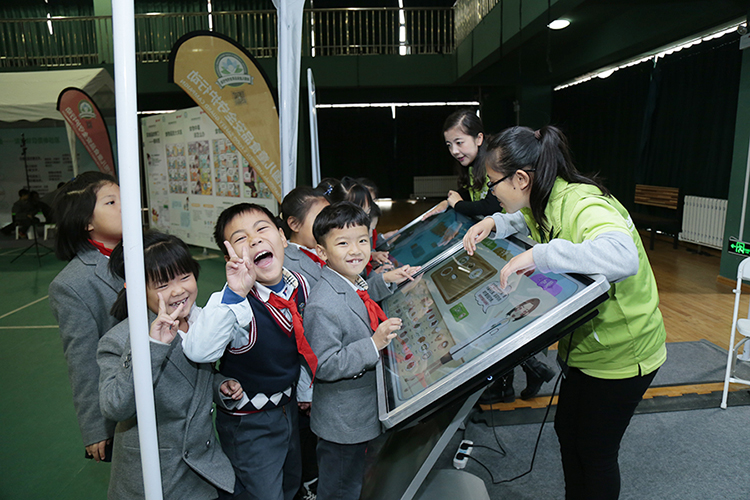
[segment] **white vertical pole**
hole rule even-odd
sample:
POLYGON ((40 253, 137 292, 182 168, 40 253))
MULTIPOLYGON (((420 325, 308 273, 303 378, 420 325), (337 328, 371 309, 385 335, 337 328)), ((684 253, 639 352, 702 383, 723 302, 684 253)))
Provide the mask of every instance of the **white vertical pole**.
POLYGON ((162 500, 161 476, 159 460, 148 333, 149 329, 145 291, 146 287, 144 270, 139 175, 136 68, 134 12, 134 0, 113 0, 113 24, 118 164, 121 190, 123 242, 127 288, 127 299, 139 438, 145 495, 146 500, 162 500))
POLYGON ((309 112, 309 117, 311 152, 312 178, 312 186, 315 187, 320 183, 321 178, 319 149, 318 130, 316 105, 317 101, 315 85, 311 68, 307 68, 309 112))
POLYGON ((301 35, 304 0, 272 0, 277 10, 278 51, 277 58, 277 84, 279 100, 280 138, 280 150, 282 178, 282 192, 284 196, 296 186, 296 180, 299 104, 299 94, 301 55, 301 35))
POLYGON ((78 165, 76 148, 77 138, 72 128, 67 121, 64 121, 66 129, 69 147, 73 172, 73 177, 78 177, 78 165))

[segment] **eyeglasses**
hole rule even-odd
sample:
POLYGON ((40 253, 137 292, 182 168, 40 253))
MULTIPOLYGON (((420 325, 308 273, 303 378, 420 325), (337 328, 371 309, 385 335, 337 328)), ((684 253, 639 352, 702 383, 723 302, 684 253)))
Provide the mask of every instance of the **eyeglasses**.
POLYGON ((522 171, 532 173, 530 172, 535 172, 535 169, 531 168, 533 169, 526 169, 528 170, 520 169, 519 169, 507 175, 496 181, 488 181, 487 183, 487 187, 490 192, 492 191, 495 186, 501 183, 507 179, 513 176, 517 171, 522 170, 522 171))

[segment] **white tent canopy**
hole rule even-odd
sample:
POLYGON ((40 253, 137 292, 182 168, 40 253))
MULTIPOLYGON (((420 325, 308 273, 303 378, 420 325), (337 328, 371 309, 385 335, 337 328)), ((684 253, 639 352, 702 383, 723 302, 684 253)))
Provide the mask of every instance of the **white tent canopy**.
POLYGON ((85 91, 103 111, 114 108, 114 81, 105 69, 91 69, 61 70, 9 73, 0 73, 0 107, 0 122, 14 122, 24 120, 34 122, 46 119, 62 120, 62 116, 56 109, 57 100, 61 91, 68 87, 75 87, 85 91))

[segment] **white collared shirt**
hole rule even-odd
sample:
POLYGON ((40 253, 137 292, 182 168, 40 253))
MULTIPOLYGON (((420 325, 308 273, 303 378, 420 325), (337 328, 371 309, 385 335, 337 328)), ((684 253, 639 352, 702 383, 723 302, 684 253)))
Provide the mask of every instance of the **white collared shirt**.
MULTIPOLYGON (((241 300, 235 303, 223 303, 224 295, 228 289, 226 284, 221 291, 213 293, 196 322, 190 326, 189 330, 183 339, 183 350, 188 358, 197 363, 214 362, 220 359, 227 347, 238 349, 248 344, 249 340, 249 326, 253 318, 252 307, 248 300, 241 300)), ((283 275, 286 286, 278 295, 288 301, 295 289, 300 285, 294 275, 284 268, 283 275)), ((267 302, 273 290, 260 284, 256 283, 254 288, 262 301, 267 302)), ((287 309, 282 311, 289 321, 293 320, 291 314, 287 309)), ((230 290, 228 291, 236 297, 240 297, 230 290)), ((303 286, 308 287, 306 280, 303 286)))

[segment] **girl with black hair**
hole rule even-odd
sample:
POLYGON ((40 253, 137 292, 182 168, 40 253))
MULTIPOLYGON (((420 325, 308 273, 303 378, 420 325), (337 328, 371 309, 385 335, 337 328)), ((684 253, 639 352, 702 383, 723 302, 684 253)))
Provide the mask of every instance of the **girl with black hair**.
POLYGON ((488 191, 486 187, 487 181, 483 159, 485 149, 484 142, 485 138, 483 125, 481 120, 472 109, 461 109, 448 116, 443 126, 444 139, 450 154, 457 160, 456 171, 458 178, 458 191, 450 190, 447 198, 422 217, 425 219, 453 207, 457 212, 470 216, 484 216, 500 211, 497 200, 488 191))
MULTIPOLYGON (((196 304, 199 267, 185 243, 176 237, 153 231, 144 234, 144 265, 146 273, 146 295, 151 325, 149 334, 155 408, 159 441, 162 486, 165 499, 212 499, 218 496, 217 488, 229 492, 233 491, 235 479, 233 469, 214 434, 212 402, 229 407, 244 395, 239 381, 220 376, 209 363, 193 363, 186 358, 182 349, 182 339, 187 335, 201 310, 196 304)), ((97 360, 100 370, 100 405, 104 416, 118 422, 115 433, 108 499, 144 499, 133 373, 132 369, 128 315, 125 290, 121 290, 110 312, 120 322, 105 334, 99 342, 97 360)), ((124 253, 121 243, 112 252, 109 267, 114 275, 124 278, 124 253)))
POLYGON ((313 222, 322 209, 330 204, 322 191, 308 186, 300 186, 289 192, 282 201, 280 214, 281 226, 289 243, 284 252, 285 256, 284 264, 288 269, 302 274, 307 280, 311 288, 316 284, 320 277, 320 269, 324 263, 315 252, 316 242, 312 232, 313 222))
POLYGON ((106 419, 101 413, 99 405, 99 369, 96 363, 97 342, 117 321, 109 315, 109 310, 123 284, 123 279, 110 273, 107 266, 110 253, 122 238, 119 187, 113 177, 99 172, 85 172, 63 186, 58 193, 54 202, 57 225, 55 251, 58 258, 69 262, 49 285, 49 299, 53 314, 58 322, 72 390, 75 409, 87 457, 99 462, 108 458, 106 450, 114 434, 115 423, 106 419))
MULTIPOLYGON (((322 268, 326 263, 315 253, 316 242, 311 230, 316 217, 329 203, 324 190, 305 186, 299 186, 289 192, 282 201, 280 214, 281 226, 289 243, 284 250, 284 266, 288 269, 303 275, 311 288, 320 280, 322 268)), ((303 498, 308 491, 312 491, 318 475, 315 450, 317 438, 310 429, 309 418, 312 400, 312 374, 306 364, 301 364, 296 394, 299 411, 299 427, 302 462, 302 485, 297 495, 303 498)))
POLYGON ((610 299, 602 304, 596 317, 559 342, 558 356, 566 374, 562 382, 555 420, 555 428, 560 445, 568 499, 590 498, 617 499, 620 488, 618 454, 620 443, 635 409, 659 368, 666 360, 665 333, 656 282, 639 234, 626 210, 595 177, 584 177, 573 165, 566 138, 556 127, 548 126, 536 131, 523 127, 513 127, 490 139, 487 150, 489 187, 508 214, 498 213, 473 226, 464 237, 464 246, 471 255, 477 244, 495 230, 497 239, 516 233, 528 235, 540 244, 510 260, 500 272, 500 285, 505 288, 509 275, 531 272, 569 272, 604 275, 611 284, 610 299))

